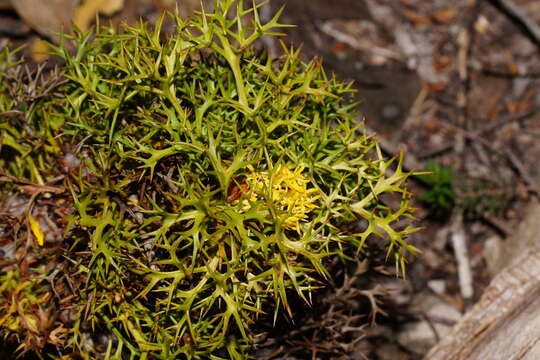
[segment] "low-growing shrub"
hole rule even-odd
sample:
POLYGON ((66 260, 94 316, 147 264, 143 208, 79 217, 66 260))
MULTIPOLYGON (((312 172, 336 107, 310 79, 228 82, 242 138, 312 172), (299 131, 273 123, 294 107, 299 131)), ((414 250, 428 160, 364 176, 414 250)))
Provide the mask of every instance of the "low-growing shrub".
POLYGON ((0 332, 4 338, 19 342, 21 351, 47 352, 50 357, 170 359, 247 358, 257 331, 257 323, 262 317, 294 312, 288 300, 294 294, 309 304, 314 293, 330 275, 327 266, 329 258, 362 255, 371 235, 386 239, 388 256, 404 271, 405 253, 418 251, 406 241, 415 228, 402 222, 413 214, 400 161, 384 160, 375 140, 362 133, 362 124, 356 124, 351 84, 344 84, 325 74, 320 61, 301 62, 298 51, 284 47, 284 54, 275 59, 251 46, 259 37, 277 35, 279 13, 267 23, 261 23, 256 7, 244 8, 241 1, 216 1, 214 13, 203 12, 188 22, 171 13, 177 31, 165 36, 161 31, 163 16, 152 30, 144 22, 136 26, 110 27, 63 38, 75 44, 74 55, 62 44, 54 52, 66 62, 59 72, 25 72, 22 65, 10 64, 11 55, 5 51, 2 66, 5 72, 0 89, 0 194, 5 210, 1 217, 6 226, 0 233, 5 256, 0 263, 0 332), (400 200, 392 206, 380 200, 382 194, 393 194, 400 200), (356 232, 349 230, 361 218, 367 226, 356 232))

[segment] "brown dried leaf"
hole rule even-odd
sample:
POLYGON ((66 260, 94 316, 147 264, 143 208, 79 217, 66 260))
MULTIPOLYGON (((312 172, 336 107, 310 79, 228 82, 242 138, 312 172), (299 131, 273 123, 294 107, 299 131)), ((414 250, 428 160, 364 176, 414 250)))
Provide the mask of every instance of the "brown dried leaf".
POLYGON ((63 327, 63 324, 60 324, 58 327, 50 332, 48 342, 50 343, 57 346, 62 345, 65 343, 65 339, 69 330, 63 327))
POLYGON ((489 21, 488 20, 484 15, 480 15, 476 21, 474 25, 475 30, 479 33, 481 34, 485 34, 487 31, 490 25, 489 21))
POLYGON ((64 29, 69 28, 77 4, 77 0, 16 0, 11 3, 21 18, 39 33, 52 39, 57 42, 59 39, 59 33, 64 29))
POLYGON ((116 12, 122 9, 124 4, 124 0, 86 0, 76 11, 73 21, 76 26, 80 29, 84 31, 88 29, 90 25, 95 18, 98 13, 101 13, 107 15, 111 15, 116 12))
POLYGON ((19 188, 26 193, 33 195, 40 193, 54 193, 58 194, 62 193, 66 190, 65 189, 57 187, 45 185, 23 185, 19 186, 19 188))
POLYGON ((0 0, 0 9, 9 9, 13 8, 13 5, 11 4, 11 0, 0 0))
POLYGON ((39 63, 44 62, 48 57, 47 51, 51 50, 50 49, 49 46, 46 41, 41 39, 37 38, 32 44, 30 48, 31 53, 31 57, 34 62, 39 63))
POLYGON ((39 333, 38 328, 38 319, 36 315, 27 313, 25 311, 22 307, 20 302, 18 302, 17 305, 17 309, 19 317, 24 328, 31 332, 35 333, 39 333))
POLYGON ((406 18, 407 18, 416 25, 422 25, 431 24, 432 21, 431 21, 430 17, 427 16, 411 10, 404 10, 403 13, 406 18))
POLYGON ((455 18, 456 14, 455 10, 451 8, 448 9, 439 11, 438 11, 433 14, 433 17, 439 22, 449 22, 455 18))

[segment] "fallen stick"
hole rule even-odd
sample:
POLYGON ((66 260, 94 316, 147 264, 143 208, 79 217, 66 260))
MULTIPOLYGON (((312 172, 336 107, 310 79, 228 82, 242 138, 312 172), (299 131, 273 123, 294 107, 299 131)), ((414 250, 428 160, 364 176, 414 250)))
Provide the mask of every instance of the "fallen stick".
POLYGON ((458 273, 458 277, 460 289, 460 292, 463 298, 469 300, 474 296, 473 288, 473 281, 467 247, 466 236, 463 225, 463 211, 460 209, 456 209, 452 215, 451 220, 451 240, 456 260, 458 273))
POLYGON ((508 17, 523 28, 525 32, 534 43, 538 46, 540 46, 540 25, 527 14, 523 7, 517 4, 512 0, 489 0, 495 7, 499 9, 508 17))

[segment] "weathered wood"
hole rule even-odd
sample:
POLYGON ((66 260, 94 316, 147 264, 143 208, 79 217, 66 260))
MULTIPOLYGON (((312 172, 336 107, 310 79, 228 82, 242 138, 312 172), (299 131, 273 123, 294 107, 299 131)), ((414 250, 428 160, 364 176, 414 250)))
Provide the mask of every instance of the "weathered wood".
POLYGON ((480 299, 444 339, 431 350, 425 358, 427 360, 540 360, 540 205, 536 202, 529 206, 528 214, 514 235, 507 240, 505 257, 500 264, 509 263, 492 281, 480 299), (520 255, 514 256, 520 250, 520 255))

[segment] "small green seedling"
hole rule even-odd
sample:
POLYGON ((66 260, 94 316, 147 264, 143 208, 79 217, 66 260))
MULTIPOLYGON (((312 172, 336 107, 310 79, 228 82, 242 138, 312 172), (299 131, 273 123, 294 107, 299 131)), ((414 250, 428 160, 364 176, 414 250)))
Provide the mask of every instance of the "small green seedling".
POLYGON ((452 168, 443 166, 433 160, 429 160, 426 165, 426 174, 418 175, 416 178, 427 186, 427 191, 417 197, 421 201, 425 202, 435 214, 437 216, 443 217, 449 213, 455 204, 456 199, 456 195, 453 189, 454 183, 453 172, 452 168))

